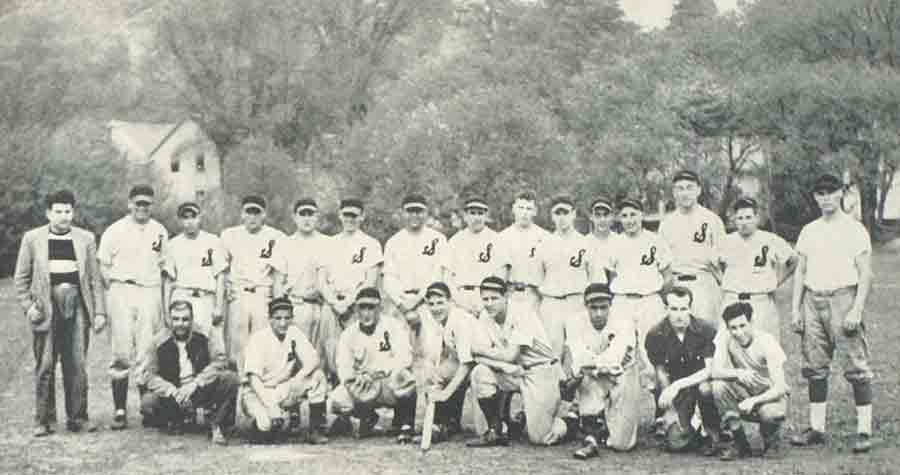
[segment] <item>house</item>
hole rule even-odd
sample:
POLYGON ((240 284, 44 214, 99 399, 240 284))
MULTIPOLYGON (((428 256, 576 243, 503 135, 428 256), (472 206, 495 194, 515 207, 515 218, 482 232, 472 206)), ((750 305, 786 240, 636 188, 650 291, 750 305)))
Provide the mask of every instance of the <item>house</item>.
POLYGON ((107 125, 111 142, 124 158, 137 167, 148 167, 161 182, 156 184, 165 200, 177 203, 188 201, 204 202, 210 192, 221 187, 222 177, 220 160, 215 146, 195 121, 187 119, 176 123, 164 124, 111 120, 107 125))

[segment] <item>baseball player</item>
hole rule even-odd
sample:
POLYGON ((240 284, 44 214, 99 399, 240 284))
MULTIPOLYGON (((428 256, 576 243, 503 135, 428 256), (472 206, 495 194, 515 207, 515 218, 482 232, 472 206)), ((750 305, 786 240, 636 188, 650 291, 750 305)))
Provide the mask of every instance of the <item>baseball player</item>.
POLYGON ((278 297, 268 303, 270 327, 258 329, 248 340, 245 351, 244 373, 247 381, 242 392, 242 408, 255 423, 256 429, 263 433, 277 433, 289 429, 299 421, 300 405, 305 398, 309 402, 310 426, 307 441, 312 444, 323 444, 328 442, 328 438, 322 432, 326 422, 326 405, 327 381, 319 366, 319 359, 317 353, 301 330, 293 322, 293 304, 288 298, 278 297))
POLYGON ((501 392, 521 392, 525 416, 525 425, 529 440, 534 444, 551 445, 563 439, 569 429, 559 414, 562 407, 558 382, 562 376, 558 361, 538 317, 523 307, 517 308, 515 315, 509 311, 506 281, 492 276, 483 280, 480 286, 484 308, 480 320, 490 345, 475 345, 471 350, 476 363, 470 374, 471 385, 489 428, 477 439, 466 443, 470 447, 507 446, 509 441, 502 430, 501 392))
POLYGON ((94 432, 98 427, 88 419, 88 380, 86 368, 86 359, 89 342, 89 330, 92 320, 96 330, 102 329, 106 319, 104 291, 96 256, 96 241, 93 233, 71 225, 75 209, 75 196, 70 190, 60 190, 46 197, 46 216, 49 224, 28 231, 22 238, 14 272, 14 282, 17 298, 32 331, 35 363, 35 400, 34 437, 50 436, 56 421, 55 379, 57 360, 62 367, 67 419, 67 429, 71 432, 94 432))
POLYGON ((699 406, 703 426, 709 437, 708 444, 701 448, 701 453, 707 456, 718 455, 721 450, 719 432, 721 421, 713 399, 712 389, 709 382, 715 348, 716 327, 704 320, 695 317, 692 313, 692 293, 687 287, 673 287, 666 295, 666 318, 654 326, 646 336, 645 349, 655 370, 658 416, 665 413, 663 417, 669 451, 680 451, 689 447, 690 443, 680 446, 676 441, 686 439, 690 442, 695 433, 692 424, 696 406, 699 406))
POLYGON ((589 281, 595 283, 608 283, 609 279, 607 267, 611 258, 610 251, 612 242, 620 237, 610 229, 615 217, 612 201, 604 196, 599 196, 591 202, 591 219, 593 228, 588 240, 592 244, 589 253, 589 281))
POLYGON ((799 257, 792 304, 793 315, 792 326, 795 332, 800 333, 803 352, 803 375, 809 381, 810 429, 792 438, 791 444, 804 446, 823 443, 826 417, 827 383, 833 358, 837 357, 845 378, 852 386, 857 415, 857 437, 854 452, 868 452, 871 448, 872 420, 872 379, 874 375, 869 363, 869 352, 863 315, 864 306, 871 287, 872 275, 870 259, 871 243, 869 235, 863 225, 841 210, 842 186, 840 179, 827 174, 818 178, 812 189, 813 195, 822 213, 821 217, 802 228, 795 249, 799 257))
POLYGON ((262 196, 250 195, 242 199, 242 224, 222 231, 221 238, 229 264, 227 292, 228 314, 225 331, 226 343, 230 359, 238 363, 239 374, 244 375, 240 368, 244 361, 243 348, 251 334, 269 327, 268 317, 268 303, 274 295, 281 295, 285 265, 282 247, 287 237, 282 232, 265 224, 266 214, 266 201, 262 196))
POLYGON ((328 237, 317 230, 319 211, 316 201, 311 198, 301 198, 294 204, 294 219, 298 230, 286 240, 284 246, 286 269, 285 273, 286 283, 285 293, 294 305, 295 324, 303 331, 319 354, 322 368, 326 375, 335 373, 336 369, 328 367, 328 361, 326 347, 329 341, 335 341, 339 336, 341 329, 333 318, 322 318, 322 308, 324 301, 320 288, 320 275, 324 260, 328 250, 328 237))
POLYGON ((177 300, 190 301, 193 311, 193 323, 209 338, 215 341, 219 348, 225 348, 223 324, 225 309, 225 272, 227 268, 226 254, 219 237, 200 229, 202 214, 200 208, 196 203, 186 202, 178 206, 177 214, 180 219, 183 232, 170 240, 166 250, 164 269, 166 296, 165 302, 170 303, 177 300))
POLYGON ((427 203, 424 197, 414 194, 405 197, 402 201, 402 207, 406 222, 405 228, 400 230, 387 241, 384 249, 384 288, 394 307, 394 315, 403 320, 408 319, 419 320, 424 310, 425 287, 436 280, 442 280, 442 258, 447 242, 444 234, 424 225, 427 214, 427 203))
POLYGON ((479 289, 480 283, 485 277, 498 273, 497 258, 499 234, 485 225, 490 208, 485 200, 479 197, 471 197, 465 200, 463 209, 466 228, 458 232, 449 240, 447 252, 445 254, 448 281, 452 284, 454 298, 457 305, 474 315, 478 314, 482 308, 479 289))
POLYGON ((433 431, 433 442, 445 441, 451 433, 460 432, 465 393, 469 386, 469 374, 475 363, 472 354, 473 341, 477 341, 484 336, 480 332, 480 321, 458 306, 453 305, 451 289, 444 282, 437 282, 430 285, 426 291, 426 298, 428 309, 438 329, 438 339, 430 349, 428 365, 426 369, 429 400, 436 402, 433 431))
POLYGON ((734 205, 734 217, 738 232, 725 236, 718 249, 719 259, 723 271, 722 290, 722 304, 723 308, 737 301, 748 301, 754 308, 754 316, 752 322, 755 327, 775 337, 780 341, 781 325, 774 298, 774 291, 793 274, 797 263, 796 254, 787 242, 778 235, 758 229, 758 205, 755 199, 745 197, 738 199, 734 205))
POLYGON ((530 191, 517 194, 512 206, 514 223, 499 233, 497 262, 499 273, 510 285, 510 302, 513 307, 524 305, 530 313, 538 314, 540 303, 538 288, 543 275, 540 262, 537 258, 536 252, 539 245, 550 237, 550 233, 532 222, 537 213, 536 198, 530 191))
POLYGON ((186 300, 173 300, 169 306, 171 328, 163 330, 146 351, 142 364, 147 391, 141 398, 141 409, 146 426, 153 425, 168 429, 171 434, 180 434, 186 415, 202 408, 216 410, 211 427, 212 442, 218 445, 228 444, 222 429, 232 419, 240 379, 234 370, 229 369, 229 362, 220 341, 207 338, 200 328, 194 326, 192 303, 186 300))
POLYGON ((786 395, 788 391, 783 368, 787 357, 775 337, 760 330, 752 324, 754 309, 750 303, 744 301, 731 304, 723 310, 723 317, 727 327, 727 334, 722 343, 716 349, 711 370, 713 395, 722 419, 722 426, 730 443, 719 457, 726 461, 750 455, 750 448, 741 420, 748 420, 759 423, 764 446, 764 453, 769 456, 778 456, 780 448, 780 430, 786 415, 786 395))
POLYGON ((98 258, 107 292, 107 308, 109 312, 113 355, 110 371, 115 412, 111 429, 121 430, 127 427, 126 408, 129 376, 142 352, 150 345, 155 334, 162 326, 162 304, 161 275, 168 238, 168 232, 160 223, 150 217, 154 198, 154 190, 145 184, 131 188, 129 195, 129 214, 114 223, 103 233, 98 252, 98 258))
POLYGON ((575 458, 583 460, 599 456, 599 447, 605 446, 618 451, 627 451, 635 446, 637 437, 640 384, 636 358, 637 340, 633 322, 627 319, 610 322, 609 317, 612 295, 607 285, 602 283, 592 283, 585 289, 583 297, 587 313, 570 316, 566 323, 566 347, 563 359, 563 370, 566 375, 564 386, 577 388, 582 432, 585 434, 584 445, 573 454, 575 458))
POLYGON ((378 287, 383 257, 381 243, 358 228, 365 218, 362 200, 351 198, 341 201, 339 208, 342 232, 328 239, 327 251, 323 259, 320 271, 320 289, 326 302, 323 306, 321 319, 323 326, 340 328, 336 336, 330 336, 324 341, 325 357, 324 365, 332 382, 337 382, 338 367, 336 361, 337 346, 341 331, 346 328, 353 315, 352 309, 353 297, 364 287, 378 287))
POLYGON ((412 442, 416 408, 416 384, 412 372, 412 356, 407 333, 404 323, 392 318, 382 318, 382 300, 379 291, 371 286, 359 290, 355 300, 356 321, 345 329, 340 338, 337 351, 338 371, 341 383, 331 394, 332 410, 340 416, 335 423, 352 415, 360 420, 357 437, 362 438, 374 435, 379 416, 374 410, 379 407, 390 407, 394 409, 394 417, 400 420, 400 432, 396 439, 400 443, 412 442))
POLYGON ((677 285, 688 287, 694 295, 693 309, 696 316, 718 325, 719 300, 721 295, 718 282, 718 264, 715 250, 725 237, 725 229, 722 220, 713 212, 697 203, 698 198, 702 191, 702 187, 698 174, 686 170, 676 173, 673 179, 673 193, 677 209, 663 218, 658 233, 668 244, 672 254, 672 271, 677 285))
POLYGON ((550 209, 552 218, 555 225, 555 232, 537 247, 537 256, 541 265, 542 275, 540 287, 541 301, 539 314, 550 341, 554 354, 558 358, 562 356, 565 337, 564 326, 566 321, 574 315, 584 314, 583 301, 583 290, 588 285, 589 269, 589 259, 588 250, 592 248, 590 240, 574 228, 576 210, 573 200, 565 196, 552 199, 550 209))
POLYGON ((638 353, 645 366, 645 375, 652 380, 653 365, 647 358, 645 347, 645 338, 648 331, 665 316, 665 309, 659 293, 671 283, 671 254, 665 241, 657 234, 643 228, 643 206, 639 201, 632 199, 624 199, 619 204, 619 218, 625 231, 620 237, 610 243, 608 267, 612 277, 611 287, 614 297, 611 313, 611 319, 626 318, 633 321, 639 335, 638 353))

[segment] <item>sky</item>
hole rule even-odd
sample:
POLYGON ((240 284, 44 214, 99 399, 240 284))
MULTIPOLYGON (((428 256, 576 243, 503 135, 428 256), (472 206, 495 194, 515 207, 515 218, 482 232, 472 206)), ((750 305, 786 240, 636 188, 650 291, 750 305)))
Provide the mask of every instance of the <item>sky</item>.
MULTIPOLYGON (((620 0, 620 5, 630 19, 646 27, 663 27, 667 24, 672 12, 672 6, 675 0, 620 0)), ((736 8, 738 0, 715 0, 720 12, 724 12, 736 8)))

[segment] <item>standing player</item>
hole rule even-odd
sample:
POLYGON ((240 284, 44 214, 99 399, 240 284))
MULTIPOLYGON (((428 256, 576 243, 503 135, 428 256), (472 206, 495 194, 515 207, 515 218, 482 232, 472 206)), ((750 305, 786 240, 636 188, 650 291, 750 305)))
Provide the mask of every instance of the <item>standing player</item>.
POLYGON ((797 263, 796 255, 787 242, 777 235, 758 229, 758 204, 753 198, 741 198, 734 205, 734 217, 738 232, 727 235, 721 243, 718 252, 723 271, 722 290, 722 308, 738 301, 750 302, 754 309, 753 323, 754 327, 768 333, 780 341, 781 325, 774 298, 774 291, 793 274, 797 263))
POLYGON ((298 230, 286 240, 284 247, 286 270, 286 286, 285 293, 294 305, 295 324, 302 330, 319 354, 323 371, 333 373, 334 369, 328 368, 325 347, 328 341, 338 339, 340 332, 340 328, 333 319, 322 319, 323 296, 319 288, 321 270, 328 248, 328 238, 317 230, 319 209, 316 201, 310 198, 302 198, 294 204, 294 220, 298 230))
POLYGON ((576 209, 572 200, 564 196, 553 199, 551 203, 551 213, 555 226, 555 232, 538 246, 537 253, 543 275, 539 289, 541 294, 540 317, 549 338, 554 354, 557 358, 562 356, 565 338, 564 325, 571 316, 584 314, 583 292, 588 284, 589 269, 588 252, 592 244, 587 237, 575 229, 574 224, 576 209))
POLYGON ((16 293, 21 307, 29 321, 33 336, 33 352, 35 359, 35 425, 33 434, 36 438, 49 435, 56 420, 55 376, 57 359, 62 367, 68 431, 96 431, 96 425, 89 421, 87 407, 88 381, 86 369, 86 360, 91 320, 98 331, 103 328, 106 319, 103 287, 99 270, 97 266, 95 236, 90 232, 72 225, 75 202, 74 194, 66 189, 49 195, 46 200, 46 213, 48 225, 30 230, 23 237, 17 257, 14 279, 16 293))
POLYGON ((129 375, 141 354, 152 342, 153 337, 162 326, 162 309, 161 272, 169 233, 160 223, 150 217, 154 198, 154 190, 147 185, 139 185, 132 188, 129 194, 129 206, 130 214, 113 223, 103 234, 99 248, 98 257, 107 292, 107 306, 110 318, 113 360, 110 367, 115 414, 111 427, 114 431, 124 429, 127 425, 126 409, 129 375))
POLYGON ((577 387, 582 432, 585 434, 584 446, 574 453, 575 458, 584 460, 599 455, 599 447, 606 446, 618 451, 628 451, 636 445, 639 418, 640 384, 636 358, 637 340, 633 322, 627 319, 609 322, 609 314, 612 295, 606 284, 594 283, 585 288, 583 299, 588 314, 572 315, 566 323, 566 349, 563 359, 563 370, 566 374, 566 385, 577 387))
POLYGON ((427 212, 427 203, 424 197, 417 195, 409 195, 402 200, 402 207, 406 221, 406 227, 400 230, 386 242, 384 254, 384 287, 394 306, 394 313, 401 321, 406 320, 418 321, 424 312, 425 287, 435 281, 442 280, 441 269, 442 258, 447 242, 444 234, 424 225, 427 212))
POLYGON ((482 308, 479 292, 480 282, 485 278, 498 272, 496 256, 498 241, 498 234, 486 226, 489 209, 487 202, 480 197, 471 197, 466 200, 463 207, 466 228, 455 234, 449 241, 445 264, 448 274, 448 280, 452 285, 455 300, 457 305, 474 315, 478 314, 482 308))
POLYGON ((179 205, 177 213, 182 225, 183 232, 169 241, 167 249, 164 270, 166 281, 166 300, 167 304, 177 300, 189 301, 191 305, 193 323, 220 348, 225 348, 223 327, 225 300, 225 272, 227 268, 226 254, 219 237, 200 229, 202 215, 199 207, 196 203, 189 202, 179 205))
POLYGON ((514 314, 509 311, 506 282, 496 277, 487 277, 480 286, 484 308, 481 319, 483 329, 491 345, 476 345, 472 350, 476 365, 470 373, 472 389, 489 427, 479 438, 468 443, 468 447, 487 447, 508 445, 507 436, 502 433, 502 393, 521 392, 526 420, 525 424, 529 440, 535 444, 552 445, 560 441, 567 434, 567 425, 558 414, 561 405, 559 386, 561 372, 558 362, 544 330, 537 317, 522 307, 514 314))
POLYGON ((332 382, 337 382, 336 350, 340 333, 348 324, 352 316, 352 305, 354 296, 364 287, 378 287, 383 256, 381 244, 359 228, 365 218, 362 200, 352 199, 342 200, 340 204, 340 218, 342 225, 342 231, 328 240, 327 253, 324 257, 320 274, 320 288, 325 301, 322 311, 322 325, 339 329, 336 336, 330 336, 324 341, 325 357, 324 365, 327 369, 327 375, 332 382))
POLYGON ((785 353, 775 338, 751 324, 754 308, 747 302, 737 302, 726 307, 722 314, 727 327, 727 334, 716 349, 711 372, 714 399, 723 420, 722 427, 729 432, 728 437, 732 442, 721 455, 722 460, 733 460, 750 454, 750 447, 740 419, 759 422, 764 445, 764 453, 770 456, 777 456, 780 448, 780 430, 786 416, 786 396, 788 392, 783 367, 786 360, 785 353))
POLYGON ((548 232, 533 222, 537 209, 535 195, 529 192, 522 192, 517 195, 512 206, 514 223, 498 234, 498 247, 500 251, 498 258, 499 275, 509 283, 510 291, 510 303, 514 306, 523 305, 529 311, 536 315, 539 311, 540 299, 538 288, 542 278, 542 269, 536 254, 538 246, 551 236, 548 232))
POLYGON ((863 225, 841 210, 842 184, 835 176, 825 174, 814 183, 812 193, 823 215, 802 229, 795 248, 799 257, 792 304, 793 315, 792 326, 795 332, 800 333, 803 352, 803 375, 809 381, 810 428, 791 439, 792 444, 804 446, 823 443, 826 417, 827 385, 832 359, 836 356, 847 380, 852 386, 857 415, 857 438, 853 452, 867 452, 871 449, 872 419, 872 390, 871 381, 874 375, 869 363, 869 352, 865 325, 862 319, 865 302, 870 290, 872 278, 870 237, 863 225))
POLYGON ((601 196, 594 199, 591 205, 591 220, 593 224, 593 229, 588 240, 592 244, 589 253, 589 281, 595 283, 609 283, 607 268, 611 257, 610 251, 614 240, 620 237, 610 229, 615 216, 612 203, 608 198, 601 196))
POLYGON ((338 370, 341 384, 331 393, 332 410, 339 415, 338 421, 353 415, 360 420, 357 436, 361 438, 374 435, 379 416, 374 410, 379 407, 390 407, 394 409, 394 418, 399 420, 400 431, 396 441, 409 444, 412 440, 416 409, 416 384, 411 370, 412 356, 408 335, 404 323, 392 318, 382 318, 381 296, 376 288, 367 287, 360 290, 356 297, 354 307, 357 314, 357 321, 347 327, 341 335, 337 352, 338 370))
POLYGON ((225 334, 229 357, 238 364, 240 374, 242 374, 241 367, 244 361, 243 348, 251 334, 269 327, 268 316, 268 303, 274 295, 280 295, 285 266, 284 255, 281 247, 286 239, 284 233, 265 224, 266 214, 266 200, 259 196, 251 195, 242 199, 242 225, 229 228, 222 231, 221 238, 230 266, 228 277, 228 315, 225 334))
POLYGON ((619 216, 625 232, 611 243, 609 266, 612 276, 611 289, 615 296, 612 308, 612 319, 625 318, 632 320, 639 334, 639 343, 638 352, 645 365, 645 374, 652 380, 653 365, 647 358, 644 342, 648 331, 665 316, 665 310, 660 295, 661 291, 669 286, 671 281, 670 252, 667 243, 657 234, 643 228, 643 206, 638 200, 626 199, 619 203, 619 216))
POLYGON ((696 173, 684 170, 676 173, 673 179, 673 193, 677 209, 663 218, 659 230, 659 235, 667 242, 672 253, 672 271, 677 284, 689 288, 694 296, 693 310, 696 316, 718 325, 718 315, 720 295, 718 284, 718 264, 715 250, 725 237, 725 229, 722 220, 713 212, 699 204, 697 200, 702 191, 700 180, 696 173))

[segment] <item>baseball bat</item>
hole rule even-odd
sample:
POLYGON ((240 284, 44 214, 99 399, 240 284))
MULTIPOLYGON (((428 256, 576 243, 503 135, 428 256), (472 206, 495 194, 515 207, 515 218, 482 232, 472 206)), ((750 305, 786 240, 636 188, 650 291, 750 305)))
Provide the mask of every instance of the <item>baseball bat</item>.
POLYGON ((431 448, 434 418, 435 414, 435 402, 431 397, 427 397, 427 402, 423 425, 421 444, 421 451, 427 451, 431 448))

